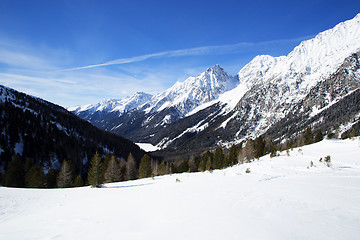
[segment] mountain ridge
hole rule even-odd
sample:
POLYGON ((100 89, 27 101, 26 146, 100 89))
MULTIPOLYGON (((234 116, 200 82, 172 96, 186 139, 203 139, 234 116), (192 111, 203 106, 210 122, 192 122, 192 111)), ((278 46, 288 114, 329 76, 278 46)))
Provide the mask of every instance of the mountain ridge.
MULTIPOLYGON (((321 32, 311 39, 302 42, 297 46, 286 56, 274 57, 267 55, 260 55, 256 57, 242 68, 235 77, 225 75, 224 79, 228 79, 232 85, 214 97, 208 97, 204 102, 183 101, 184 105, 177 107, 174 95, 187 98, 187 92, 176 95, 176 91, 182 84, 178 83, 163 93, 157 95, 160 100, 154 104, 145 103, 140 110, 135 109, 117 119, 113 117, 107 126, 101 126, 107 130, 122 133, 135 141, 148 142, 163 148, 188 149, 187 141, 202 147, 213 147, 219 145, 228 145, 232 143, 238 143, 250 137, 253 138, 265 133, 275 124, 292 115, 301 114, 310 117, 319 113, 319 109, 314 107, 305 111, 299 104, 316 100, 308 96, 317 88, 327 89, 321 95, 335 94, 331 89, 326 87, 327 82, 337 82, 331 76, 337 73, 338 79, 352 79, 343 85, 344 89, 350 89, 356 83, 360 81, 359 68, 355 67, 351 70, 344 66, 346 61, 358 61, 360 46, 360 13, 352 19, 338 24, 331 29, 321 32), (190 106, 187 110, 186 106, 190 106)), ((327 102, 325 98, 321 98, 321 105, 330 107, 335 104, 334 99, 327 102)), ((209 70, 197 76, 200 80, 209 70)), ((338 100, 346 95, 336 93, 338 100)), ((182 83, 183 85, 194 79, 189 78, 182 83)), ((217 64, 213 69, 221 69, 217 64)), ((98 117, 97 121, 105 121, 98 117)), ((198 84, 196 89, 201 89, 198 84)))

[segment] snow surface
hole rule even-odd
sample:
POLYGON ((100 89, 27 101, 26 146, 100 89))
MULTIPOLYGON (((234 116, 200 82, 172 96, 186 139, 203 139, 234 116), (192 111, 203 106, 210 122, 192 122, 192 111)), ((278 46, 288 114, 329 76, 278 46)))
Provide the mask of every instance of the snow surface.
POLYGON ((354 140, 329 140, 290 151, 290 157, 284 151, 278 157, 272 158, 265 156, 256 161, 213 172, 176 174, 148 179, 108 184, 103 189, 86 187, 67 189, 28 189, 0 188, 0 239, 171 239, 333 239, 359 239, 360 231, 360 138, 354 140), (332 166, 328 167, 318 159, 331 155, 332 166), (312 160, 316 167, 309 167, 312 160), (251 173, 244 173, 248 167, 251 173))
POLYGON ((142 149, 147 152, 151 152, 155 151, 160 150, 160 148, 151 144, 152 143, 136 143, 136 145, 137 145, 142 149))

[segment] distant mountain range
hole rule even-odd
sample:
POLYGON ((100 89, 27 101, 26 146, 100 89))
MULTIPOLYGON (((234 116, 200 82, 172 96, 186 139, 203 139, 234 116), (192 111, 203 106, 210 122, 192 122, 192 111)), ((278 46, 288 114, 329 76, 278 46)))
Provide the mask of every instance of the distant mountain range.
POLYGON ((208 69, 196 77, 190 77, 183 82, 179 82, 164 92, 153 96, 143 93, 137 93, 129 98, 118 100, 107 100, 98 104, 81 107, 72 107, 68 109, 80 117, 105 130, 123 135, 136 142, 149 142, 169 152, 188 152, 195 149, 203 150, 221 145, 226 146, 265 134, 280 142, 285 138, 294 138, 309 126, 326 134, 332 132, 344 133, 359 120, 360 112, 359 90, 360 84, 359 56, 360 52, 360 13, 354 19, 338 24, 334 28, 320 33, 314 38, 303 42, 286 56, 276 57, 265 55, 257 56, 233 77, 218 65, 208 69))

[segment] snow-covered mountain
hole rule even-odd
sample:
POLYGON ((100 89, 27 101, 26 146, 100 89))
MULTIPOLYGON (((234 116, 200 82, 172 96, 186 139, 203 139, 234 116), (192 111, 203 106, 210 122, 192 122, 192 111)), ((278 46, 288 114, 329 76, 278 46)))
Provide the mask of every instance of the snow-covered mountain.
MULTIPOLYGON (((299 127, 295 127, 294 120, 299 121, 297 125, 302 127, 313 126, 326 132, 333 131, 350 121, 357 121, 360 112, 358 99, 360 83, 359 57, 360 53, 360 13, 354 18, 337 25, 333 28, 318 34, 315 38, 302 42, 291 52, 286 56, 274 57, 266 55, 257 56, 252 61, 242 68, 234 79, 217 65, 196 77, 192 77, 155 96, 148 102, 140 107, 118 118, 114 118, 104 126, 97 125, 107 130, 123 134, 136 141, 150 142, 155 145, 186 151, 195 147, 204 148, 221 144, 225 145, 241 141, 249 137, 255 137, 270 131, 275 135, 276 131, 286 125, 289 134, 283 134, 279 139, 284 136, 291 137, 303 130, 299 127), (332 116, 338 115, 343 117, 333 117, 330 124, 328 117, 330 111, 332 116), (346 105, 349 111, 345 113, 340 109, 346 105)), ((105 122, 100 117, 97 121, 105 122)))
POLYGON ((359 105, 360 69, 359 65, 360 45, 360 14, 353 19, 339 24, 333 28, 319 34, 314 38, 303 42, 286 56, 276 57, 265 55, 256 57, 248 64, 241 69, 237 75, 240 83, 237 87, 219 96, 218 100, 209 105, 200 106, 197 112, 195 108, 194 114, 187 117, 159 132, 153 138, 159 146, 181 149, 185 152, 191 149, 194 145, 203 148, 220 144, 228 145, 234 143, 269 132, 280 141, 284 136, 293 137, 308 126, 312 126, 324 132, 334 131, 342 125, 359 120, 359 105), (343 107, 347 105, 347 111, 343 112, 343 107), (339 116, 328 119, 328 115, 339 116))
POLYGON ((77 106, 66 108, 70 111, 77 115, 82 116, 85 118, 96 112, 118 112, 120 115, 136 108, 151 100, 152 96, 151 94, 147 94, 142 92, 137 92, 131 96, 121 99, 108 99, 96 104, 91 104, 83 106, 77 106))
POLYGON ((230 75, 222 68, 218 65, 216 65, 195 77, 190 77, 183 82, 177 82, 170 88, 163 92, 153 96, 146 94, 136 94, 128 98, 117 100, 109 100, 93 105, 70 107, 68 110, 99 127, 107 130, 126 135, 133 139, 135 138, 127 133, 132 130, 139 130, 142 128, 152 129, 158 126, 162 127, 168 124, 176 121, 183 117, 197 107, 203 104, 217 99, 223 93, 232 89, 238 85, 238 80, 230 75))
POLYGON ((216 99, 223 93, 232 89, 237 86, 239 82, 218 65, 215 66, 206 70, 206 71, 195 77, 190 77, 183 82, 177 82, 170 88, 164 92, 154 96, 149 105, 145 112, 150 112, 161 111, 167 108, 174 107, 184 116, 198 106, 216 99))

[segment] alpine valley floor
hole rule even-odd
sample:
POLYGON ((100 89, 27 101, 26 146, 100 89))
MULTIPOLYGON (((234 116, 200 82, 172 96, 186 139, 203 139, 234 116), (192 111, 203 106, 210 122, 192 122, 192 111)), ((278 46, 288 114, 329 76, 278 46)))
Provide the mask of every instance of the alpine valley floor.
POLYGON ((176 174, 132 181, 104 185, 104 189, 87 187, 66 189, 30 189, 0 188, 0 239, 160 239, 328 239, 360 239, 360 137, 350 140, 328 140, 289 151, 289 157, 285 151, 277 157, 272 158, 268 155, 252 162, 213 172, 176 174), (331 166, 318 160, 329 155, 331 159, 331 166), (245 172, 249 167, 250 173, 245 172), (314 166, 310 167, 312 161, 314 166))

